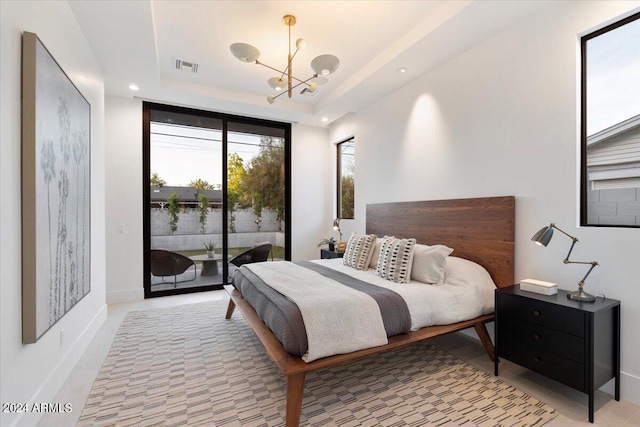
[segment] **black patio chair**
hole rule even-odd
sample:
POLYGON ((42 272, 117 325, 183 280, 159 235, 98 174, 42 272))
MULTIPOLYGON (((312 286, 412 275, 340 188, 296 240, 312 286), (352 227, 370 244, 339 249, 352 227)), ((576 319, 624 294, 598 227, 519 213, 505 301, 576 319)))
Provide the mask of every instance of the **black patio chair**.
POLYGON ((162 277, 163 279, 162 283, 169 283, 164 281, 164 277, 173 276, 174 278, 174 288, 177 287, 177 275, 183 274, 185 272, 192 266, 194 270, 194 276, 192 279, 182 280, 179 282, 191 281, 195 280, 197 272, 195 262, 189 258, 181 254, 165 250, 150 250, 150 263, 151 273, 153 276, 162 277))
POLYGON ((241 266, 245 264, 268 261, 269 255, 272 249, 272 243, 262 243, 264 244, 259 244, 254 247, 243 252, 237 255, 230 260, 228 265, 229 281, 232 277, 234 272, 241 266))

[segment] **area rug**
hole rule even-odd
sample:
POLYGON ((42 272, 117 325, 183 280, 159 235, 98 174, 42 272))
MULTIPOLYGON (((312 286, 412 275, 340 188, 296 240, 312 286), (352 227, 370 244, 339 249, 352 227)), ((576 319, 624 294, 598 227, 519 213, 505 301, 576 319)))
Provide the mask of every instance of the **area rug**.
MULTIPOLYGON (((262 346, 238 311, 230 321, 224 320, 226 301, 212 302, 133 312, 125 318, 94 384, 79 422, 78 426, 283 426, 285 421, 285 379, 266 355, 262 346)), ((450 354, 425 342, 307 375, 300 426, 540 426, 558 415, 553 408, 491 375, 480 371, 450 354)))

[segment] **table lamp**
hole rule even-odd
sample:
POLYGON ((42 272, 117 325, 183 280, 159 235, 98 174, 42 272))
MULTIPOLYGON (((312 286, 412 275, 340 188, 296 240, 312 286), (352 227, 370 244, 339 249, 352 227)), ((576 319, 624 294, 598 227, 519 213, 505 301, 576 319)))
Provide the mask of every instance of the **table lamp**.
POLYGON ((570 261, 569 258, 574 247, 578 240, 576 237, 570 235, 558 227, 553 222, 550 225, 542 228, 530 239, 535 243, 540 245, 546 247, 550 241, 553 235, 553 229, 555 229, 572 239, 572 244, 567 255, 564 260, 564 264, 590 264, 591 266, 583 278, 578 283, 578 290, 567 294, 567 298, 580 301, 589 302, 594 302, 596 298, 594 295, 584 292, 583 288, 587 277, 591 272, 595 266, 600 265, 595 261, 570 261))

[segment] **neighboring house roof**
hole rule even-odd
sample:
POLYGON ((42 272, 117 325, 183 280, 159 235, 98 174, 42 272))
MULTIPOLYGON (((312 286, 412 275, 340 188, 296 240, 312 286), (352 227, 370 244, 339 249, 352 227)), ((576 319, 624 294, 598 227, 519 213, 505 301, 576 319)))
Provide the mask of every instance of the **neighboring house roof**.
POLYGON ((609 139, 613 137, 636 127, 640 126, 640 114, 639 114, 600 131, 592 135, 587 137, 587 147, 591 147, 593 145, 609 139))
POLYGON ((171 194, 176 193, 180 202, 184 203, 193 202, 197 202, 197 195, 200 193, 204 194, 209 200, 209 202, 220 202, 222 199, 222 190, 201 190, 191 187, 163 186, 151 186, 150 196, 151 202, 166 202, 171 195, 171 194))

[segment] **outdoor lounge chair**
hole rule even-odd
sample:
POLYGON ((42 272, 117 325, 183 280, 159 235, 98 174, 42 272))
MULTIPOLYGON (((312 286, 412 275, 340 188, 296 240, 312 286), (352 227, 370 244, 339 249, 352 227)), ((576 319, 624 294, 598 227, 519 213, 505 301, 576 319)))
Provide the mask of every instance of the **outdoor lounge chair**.
POLYGON ((164 277, 173 276, 174 289, 177 285, 177 276, 184 273, 192 266, 194 271, 194 276, 192 279, 182 280, 180 282, 196 280, 196 264, 189 258, 181 254, 165 250, 151 250, 150 262, 151 268, 151 273, 153 276, 162 277, 165 284, 164 277))
POLYGON ((236 270, 241 266, 245 264, 267 261, 272 249, 272 243, 262 243, 235 256, 229 262, 229 278, 231 278, 236 270))

